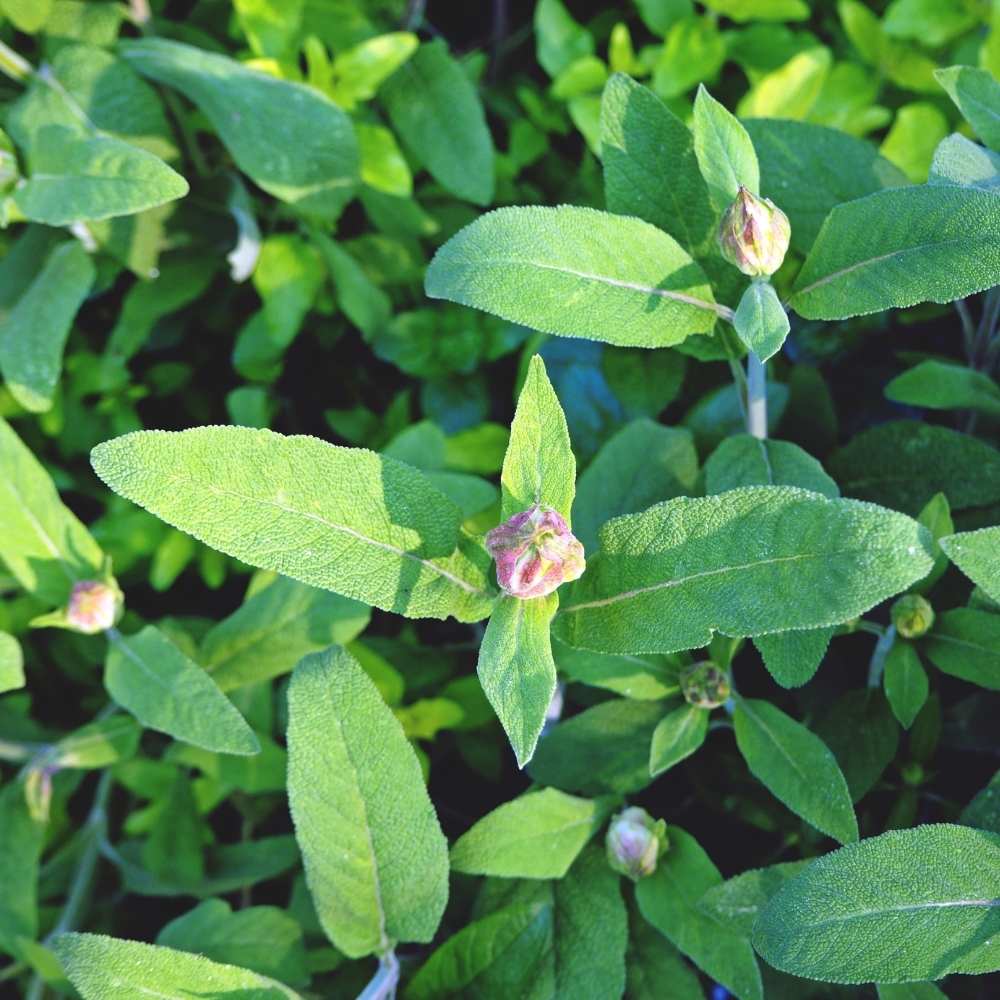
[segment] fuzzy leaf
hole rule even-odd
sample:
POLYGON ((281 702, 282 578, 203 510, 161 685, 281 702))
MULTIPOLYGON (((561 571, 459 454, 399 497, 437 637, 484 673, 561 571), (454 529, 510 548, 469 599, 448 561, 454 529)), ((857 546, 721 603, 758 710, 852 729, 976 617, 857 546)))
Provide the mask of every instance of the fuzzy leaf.
POLYGON ((969 608, 957 608, 938 615, 933 628, 922 641, 921 648, 936 667, 944 672, 991 690, 1000 690, 1000 615, 969 608))
POLYGON ((926 701, 929 691, 928 679, 916 649, 910 643, 897 639, 889 652, 884 665, 883 684, 886 696, 896 718, 904 728, 909 729, 926 701))
POLYGON ((744 872, 707 890, 697 904, 702 912, 728 926, 736 933, 749 936, 757 916, 771 897, 788 879, 801 872, 809 861, 792 861, 744 872))
POLYGON ((649 768, 650 775, 655 777, 679 763, 697 751, 704 742, 708 731, 709 712, 696 706, 683 704, 663 717, 654 730, 650 747, 649 768))
POLYGON ((957 133, 953 133, 940 142, 935 151, 928 180, 929 184, 955 184, 995 191, 1000 185, 1000 155, 985 148, 957 133))
POLYGON ((992 149, 1000 152, 1000 84, 988 70, 967 66, 953 66, 935 71, 936 79, 971 125, 979 137, 992 149))
POLYGON ((758 354, 762 361, 767 361, 781 350, 790 329, 789 319, 772 285, 764 281, 752 281, 741 298, 733 318, 733 325, 740 340, 748 350, 758 354))
POLYGON ((738 434, 727 438, 716 448, 705 464, 705 489, 707 493, 718 494, 743 486, 766 485, 783 485, 800 487, 834 499, 840 496, 838 486, 823 469, 819 462, 796 444, 770 438, 762 440, 747 434, 738 434))
POLYGON ((826 654, 834 629, 828 628, 796 630, 754 637, 754 644, 762 656, 766 668, 777 683, 786 688, 800 687, 812 679, 826 654))
POLYGON ((957 566, 993 600, 1000 603, 1000 526, 993 526, 974 531, 954 534, 941 538, 939 543, 950 560, 957 566))
POLYGON ((694 146, 699 166, 708 188, 713 206, 719 215, 735 201, 741 185, 757 195, 760 189, 760 175, 757 157, 750 137, 743 125, 720 103, 711 96, 704 86, 700 85, 695 99, 693 120, 694 146))
POLYGON ((885 388, 885 394, 888 399, 910 405, 935 409, 971 409, 1000 416, 1000 386, 988 375, 962 365, 946 363, 934 360, 925 360, 892 379, 885 388))

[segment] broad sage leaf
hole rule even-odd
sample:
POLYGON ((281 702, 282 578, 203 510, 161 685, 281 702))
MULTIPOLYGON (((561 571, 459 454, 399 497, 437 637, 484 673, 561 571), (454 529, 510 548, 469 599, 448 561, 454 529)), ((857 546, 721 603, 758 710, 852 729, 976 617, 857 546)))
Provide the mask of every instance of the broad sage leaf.
POLYGON ((643 221, 577 206, 497 208, 466 227, 439 249, 427 271, 424 290, 432 298, 442 298, 484 310, 544 332, 570 337, 582 337, 622 346, 659 347, 680 343, 690 335, 711 332, 718 315, 729 315, 729 310, 715 303, 705 274, 673 238, 643 221))
POLYGON ((656 726, 650 746, 649 769, 650 775, 655 777, 679 763, 697 751, 704 742, 708 731, 709 711, 694 705, 684 704, 671 710, 656 726))
POLYGON ((989 70, 968 66, 953 66, 935 71, 936 79, 971 125, 975 132, 991 149, 1000 152, 1000 85, 989 70))
POLYGON ((920 648, 939 670, 967 681, 992 690, 1000 690, 1000 615, 970 608, 957 608, 938 615, 933 628, 922 640, 920 648))
POLYGON ((996 191, 1000 186, 1000 155, 957 133, 954 133, 940 142, 935 151, 929 174, 928 184, 955 184, 996 191))
POLYGON ((853 501, 833 500, 791 487, 750 487, 706 498, 678 498, 609 522, 600 534, 600 551, 582 578, 571 586, 555 623, 557 637, 572 645, 613 653, 669 652, 706 646, 715 631, 734 637, 834 625, 855 617, 925 576, 932 564, 927 531, 905 515, 853 501))
POLYGON ((695 99, 693 120, 694 146, 699 166, 708 188, 715 212, 721 214, 733 203, 742 185, 755 195, 760 193, 760 175, 757 157, 752 140, 743 125, 720 103, 713 98, 704 86, 700 85, 695 99))
POLYGON ((918 653, 913 645, 897 638, 886 657, 883 676, 883 685, 886 696, 896 718, 905 729, 909 729, 926 701, 929 691, 928 679, 918 653))
POLYGON ((766 281, 752 281, 741 298, 733 317, 733 326, 740 340, 748 350, 754 352, 765 362, 781 350, 790 329, 789 319, 772 285, 766 281))
POLYGON ((941 538, 939 543, 950 560, 991 598, 1000 603, 1000 525, 969 532, 954 534, 941 538))
POLYGON ((708 889, 697 904, 701 911, 730 927, 734 932, 747 936, 751 934, 756 917, 776 891, 789 879, 803 870, 809 862, 805 860, 781 863, 744 872, 708 889))
POLYGON ((91 455, 96 472, 112 489, 207 544, 248 563, 405 616, 477 620, 489 613, 493 598, 488 582, 489 559, 485 550, 460 530, 461 512, 415 468, 365 450, 338 447, 308 436, 284 436, 265 430, 234 427, 208 427, 179 432, 136 432, 99 445, 91 455))
POLYGON ((892 379, 886 386, 885 394, 888 399, 905 404, 933 409, 969 409, 1000 416, 1000 386, 987 374, 965 366, 927 359, 892 379))
POLYGON ((710 456, 705 464, 705 489, 708 494, 719 494, 738 487, 760 485, 800 487, 834 499, 840 496, 837 485, 818 461, 796 444, 771 438, 760 439, 744 433, 727 437, 710 456))
POLYGON ((776 682, 786 688, 800 687, 812 679, 826 654, 834 629, 828 627, 819 629, 796 630, 757 636, 753 641, 764 662, 766 668, 776 682))
POLYGON ((288 696, 289 803, 306 871, 306 878, 321 925, 334 945, 352 959, 384 952, 396 942, 430 942, 436 931, 448 897, 448 848, 424 784, 420 765, 399 724, 360 665, 345 651, 334 646, 329 651, 307 655, 294 670, 288 696))

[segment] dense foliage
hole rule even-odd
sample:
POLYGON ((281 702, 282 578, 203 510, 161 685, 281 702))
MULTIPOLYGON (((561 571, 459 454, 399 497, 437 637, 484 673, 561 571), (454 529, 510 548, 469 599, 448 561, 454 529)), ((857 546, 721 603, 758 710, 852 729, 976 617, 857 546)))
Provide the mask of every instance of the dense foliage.
POLYGON ((1000 7, 985 0, 658 0, 464 4, 395 0, 0 0, 0 693, 0 994, 19 997, 436 1000, 636 1000, 991 997, 1000 964, 1000 302, 1000 7))

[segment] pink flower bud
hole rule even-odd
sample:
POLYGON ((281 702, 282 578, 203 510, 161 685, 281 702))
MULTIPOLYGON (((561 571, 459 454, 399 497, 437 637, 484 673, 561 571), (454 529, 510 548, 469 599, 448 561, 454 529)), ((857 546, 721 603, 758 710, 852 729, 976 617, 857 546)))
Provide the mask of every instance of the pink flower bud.
POLYGON ((787 216, 768 199, 760 199, 741 185, 737 197, 723 216, 718 236, 723 257, 745 274, 752 277, 770 276, 781 266, 789 245, 791 227, 787 216))
POLYGON ((606 848, 609 865, 618 873, 625 875, 634 881, 654 873, 659 856, 666 851, 668 844, 664 820, 655 821, 643 808, 630 806, 614 817, 609 827, 606 838, 606 848))
POLYGON ((584 550, 560 514, 552 509, 535 505, 530 509, 517 514, 490 531, 486 537, 486 547, 496 561, 498 584, 505 593, 522 599, 542 597, 552 593, 561 583, 577 579, 585 569, 584 550))
POLYGON ((95 634, 111 628, 117 621, 122 608, 122 596, 120 590, 113 586, 103 582, 90 580, 75 583, 72 589, 66 611, 66 626, 84 634, 95 634))

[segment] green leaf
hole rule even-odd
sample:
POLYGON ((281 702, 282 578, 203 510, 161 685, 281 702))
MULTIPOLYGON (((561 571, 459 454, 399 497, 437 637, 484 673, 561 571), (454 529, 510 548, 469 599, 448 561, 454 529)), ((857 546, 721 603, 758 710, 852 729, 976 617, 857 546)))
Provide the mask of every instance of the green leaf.
POLYGON ((125 715, 118 715, 98 720, 83 726, 71 734, 59 740, 53 747, 50 758, 52 765, 61 768, 94 769, 107 767, 134 756, 138 748, 141 731, 133 717, 125 715))
POLYGON ((886 11, 883 26, 886 34, 895 37, 912 39, 928 47, 935 48, 945 44, 973 27, 977 20, 973 12, 960 0, 893 0, 886 11))
POLYGON ((659 700, 681 693, 678 678, 680 663, 676 658, 661 656, 619 656, 573 648, 554 639, 552 646, 557 669, 571 680, 612 691, 624 697, 642 700, 659 700))
POLYGON ((739 22, 753 20, 779 21, 790 20, 804 20, 809 18, 809 7, 805 0, 706 0, 706 7, 739 22))
POLYGON ((558 595, 552 594, 546 597, 525 600, 505 595, 496 602, 479 650, 477 671, 483 690, 504 728, 520 768, 532 759, 556 685, 556 671, 550 644, 550 624, 558 606, 558 595))
POLYGON ((553 508, 569 521, 575 491, 576 467, 564 414, 540 356, 533 355, 519 396, 501 476, 502 496, 501 518, 505 520, 537 504, 553 508))
POLYGON ((634 916, 631 921, 628 950, 626 954, 626 997, 630 1000, 661 1000, 665 995, 674 1000, 704 1000, 704 995, 696 973, 684 960, 672 944, 640 916, 634 916))
POLYGON ((426 273, 425 293, 484 310, 544 332, 570 337, 583 337, 622 346, 661 347, 678 343, 693 334, 710 332, 722 307, 715 305, 705 274, 672 238, 644 221, 576 206, 502 208, 482 216, 440 247, 426 273))
POLYGON ((777 892, 759 917, 754 930, 754 946, 768 963, 791 974, 832 982, 854 983, 869 982, 889 983, 939 978, 953 972, 971 974, 990 972, 1000 967, 1000 836, 964 827, 941 824, 891 832, 843 848, 816 861, 777 892))
POLYGON ((652 92, 620 72, 610 78, 603 92, 601 108, 601 155, 607 209, 615 214, 636 216, 664 231, 690 252, 706 244, 713 234, 715 218, 708 197, 708 191, 699 171, 691 131, 652 92))
POLYGON ((877 984, 878 1000, 947 1000, 946 995, 936 986, 928 981, 902 984, 877 984))
POLYGON ((638 791, 650 783, 649 750, 652 735, 663 714, 662 704, 656 702, 616 698, 588 709, 558 724, 540 743, 528 771, 532 778, 542 784, 584 794, 615 792, 626 794, 638 791))
POLYGON ((905 516, 853 501, 833 500, 790 487, 750 487, 714 497, 673 499, 637 514, 615 519, 602 529, 600 551, 582 578, 571 586, 555 623, 557 636, 572 645, 614 653, 667 652, 706 646, 715 631, 734 637, 832 625, 853 618, 925 576, 931 565, 927 531, 905 516))
POLYGON ((266 430, 231 427, 206 427, 180 432, 136 432, 102 444, 92 451, 92 463, 98 474, 112 489, 205 543, 246 562, 408 617, 455 617, 466 622, 484 617, 493 605, 488 582, 489 557, 482 547, 460 531, 461 512, 416 469, 365 450, 337 447, 307 436, 286 437, 266 430))
POLYGON ((962 365, 946 363, 934 360, 925 360, 892 379, 885 388, 885 394, 888 399, 905 404, 935 409, 969 409, 1000 416, 1000 388, 994 380, 985 374, 962 365))
POLYGON ((75 316, 94 283, 96 272, 91 259, 80 243, 72 241, 61 244, 46 259, 44 266, 0 325, 0 370, 12 395, 26 409, 32 412, 43 412, 50 409, 61 372, 64 346, 75 316))
POLYGON ((733 203, 742 185, 757 195, 760 189, 760 174, 757 157, 752 140, 743 125, 720 103, 714 99, 703 85, 699 85, 694 104, 693 127, 695 152, 702 175, 708 188, 712 204, 717 214, 724 212, 733 203))
POLYGON ((534 24, 538 62, 552 78, 556 77, 576 59, 594 53, 594 40, 591 34, 574 20, 561 0, 539 0, 534 12, 534 24))
POLYGON ((767 701, 740 699, 736 703, 734 722, 737 745, 752 774, 791 810, 822 832, 843 843, 855 841, 858 836, 858 828, 847 783, 834 756, 819 737, 767 701))
POLYGON ((492 141, 478 94, 458 62, 451 57, 443 40, 423 44, 383 85, 380 96, 395 129, 440 184, 457 197, 485 206, 493 200, 494 182, 492 141))
POLYGON ((216 963, 204 957, 136 941, 116 939, 102 935, 71 933, 60 935, 52 945, 68 978, 85 1000, 132 1000, 141 995, 181 1000, 191 997, 229 997, 241 1000, 296 1000, 298 994, 274 981, 244 969, 216 963))
POLYGON ((979 137, 992 149, 1000 152, 1000 85, 988 70, 965 66, 953 66, 935 71, 935 78, 971 125, 979 137))
POLYGON ((669 851, 659 860, 655 873, 639 881, 636 887, 636 898, 643 916, 648 921, 705 972, 741 1000, 762 1000, 763 993, 759 969, 748 940, 698 908, 698 902, 710 888, 722 882, 721 875, 706 853, 690 834, 678 827, 668 825, 669 851))
POLYGON ((574 797, 553 788, 527 793, 494 809, 460 837, 451 850, 451 869, 457 872, 506 878, 557 879, 564 876, 587 842, 607 816, 608 804, 600 800, 595 801, 574 797))
POLYGON ((163 816, 170 819, 155 824, 142 847, 141 856, 144 867, 155 876, 168 880, 176 880, 182 884, 196 885, 204 882, 205 866, 203 846, 208 831, 200 816, 188 776, 181 769, 176 769, 166 794, 161 799, 163 816))
POLYGON ((886 696, 897 719, 904 728, 909 729, 925 702, 929 692, 928 679, 917 652, 913 645, 897 638, 890 650, 884 665, 883 684, 886 696))
POLYGON ((698 459, 690 431, 682 428, 665 427, 648 419, 640 419, 626 425, 604 444, 579 478, 573 509, 573 530, 589 553, 597 550, 599 528, 612 517, 640 511, 662 500, 693 493, 698 476, 698 459))
POLYGON ((790 878, 799 873, 806 867, 809 861, 792 861, 747 871, 712 887, 698 900, 698 907, 704 913, 728 927, 735 933, 746 936, 750 935, 758 913, 779 888, 790 878))
POLYGON ((839 490, 835 482, 826 474, 820 463, 796 444, 770 438, 762 440, 745 433, 726 438, 709 457, 705 465, 705 491, 710 494, 719 494, 738 487, 760 485, 795 486, 821 494, 832 499, 839 498, 839 490))
POLYGON ((921 101, 907 104, 897 109, 893 125, 880 146, 881 154, 898 166, 912 183, 917 184, 927 181, 936 146, 948 135, 948 121, 938 107, 928 102, 921 101))
POLYGON ((4 631, 0 631, 0 693, 4 693, 21 688, 25 683, 25 679, 23 667, 23 655, 20 644, 14 636, 4 631))
POLYGON ((4 15, 8 18, 17 30, 32 34, 37 32, 45 26, 51 14, 54 0, 2 0, 0 6, 4 15))
POLYGON ((829 469, 845 494, 880 503, 916 515, 936 493, 944 493, 953 511, 1000 501, 1000 452, 977 438, 940 426, 914 421, 894 421, 864 430, 831 456, 828 463, 829 469))
POLYGON ((812 246, 827 216, 835 206, 887 188, 904 186, 908 179, 870 143, 835 129, 808 122, 777 118, 748 118, 744 124, 754 144, 761 167, 761 193, 774 201, 788 216, 791 223, 791 246, 804 254, 812 246))
POLYGON ((931 533, 932 539, 931 549, 934 557, 934 565, 931 571, 915 588, 918 592, 927 593, 947 570, 949 563, 948 557, 939 544, 942 537, 954 534, 954 526, 947 497, 942 493, 936 493, 922 508, 917 519, 931 533))
POLYGON ((132 637, 112 634, 105 667, 104 684, 114 701, 136 717, 143 725, 208 750, 245 755, 257 754, 260 749, 258 740, 241 715, 200 666, 192 661, 160 631, 153 626, 147 626, 132 637))
POLYGON ((39 862, 44 843, 46 826, 34 820, 28 810, 23 782, 11 779, 0 790, 0 880, 6 889, 0 898, 0 950, 16 957, 20 955, 22 942, 34 941, 38 931, 38 888, 39 862))
POLYGON ((929 184, 957 184, 995 191, 1000 185, 1000 155, 977 144, 956 132, 942 140, 935 151, 928 180, 929 184))
POLYGON ((347 652, 337 648, 304 657, 294 671, 288 695, 289 801, 310 890, 322 927, 336 947, 352 959, 382 952, 395 941, 430 942, 436 931, 448 897, 448 847, 425 787, 419 763, 400 726, 361 667, 347 652))
POLYGON ((1000 615, 968 608, 958 608, 938 615, 933 628, 922 640, 921 648, 936 667, 944 672, 989 689, 1000 690, 1000 615))
POLYGON ((370 609, 355 601, 284 578, 280 578, 249 598, 231 615, 212 627, 202 641, 200 660, 221 690, 228 691, 279 676, 290 671, 302 656, 335 644, 345 645, 362 633, 370 618, 370 609))
POLYGON ((339 307, 346 317, 367 337, 372 337, 388 323, 392 312, 391 302, 385 291, 371 281, 361 265, 340 245, 322 233, 316 232, 311 234, 311 238, 323 254, 335 288, 339 307))
POLYGON ((725 39, 715 19, 707 17, 686 16, 677 20, 670 28, 653 66, 652 88, 664 100, 680 97, 701 81, 714 78, 726 60, 727 48, 725 39))
POLYGON ((948 303, 1000 283, 1000 199, 976 188, 932 185, 882 191, 835 207, 828 216, 796 280, 789 305, 805 319, 841 319, 924 302, 948 303))
POLYGON ((992 778, 973 798, 961 813, 960 822, 966 825, 990 831, 994 833, 1000 834, 1000 771, 996 771, 992 778))
POLYGON ((797 630, 758 636, 753 640, 764 661, 765 667, 778 684, 786 688, 800 687, 812 679, 826 654, 834 629, 828 628, 797 630))
POLYGON ((733 318, 733 326, 741 342, 765 362, 781 350, 790 329, 789 319, 773 287, 768 281, 752 281, 742 296, 733 318))
POLYGON ((654 730, 650 746, 649 767, 650 776, 655 777, 676 765, 697 751, 704 742, 708 731, 709 712, 696 706, 684 704, 671 711, 661 719, 654 730))
POLYGON ((336 56, 332 66, 332 80, 331 92, 338 104, 350 110, 359 102, 373 98, 381 84, 412 56, 419 44, 419 38, 410 31, 388 33, 369 38, 336 56))
POLYGON ((253 70, 225 56, 166 39, 150 38, 119 43, 118 51, 140 74, 183 93, 207 118, 241 170, 265 191, 308 215, 335 219, 355 191, 358 174, 358 149, 349 117, 318 90, 253 70), (252 127, 254 121, 268 123, 266 130, 252 127))
POLYGON ((62 502, 49 475, 8 424, 0 417, 0 554, 9 571, 27 591, 44 603, 54 606, 66 604, 73 583, 99 577, 103 560, 102 552, 85 527, 62 502))
POLYGON ((950 560, 994 601, 1000 602, 1000 526, 993 526, 974 531, 948 535, 940 539, 940 545, 950 560))

